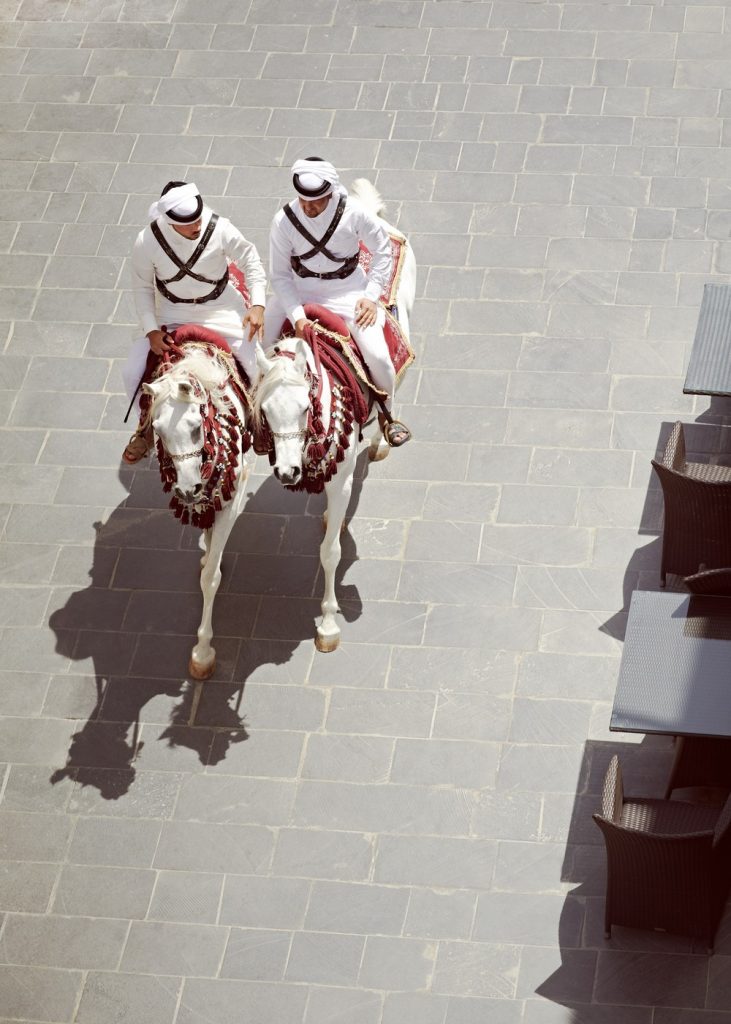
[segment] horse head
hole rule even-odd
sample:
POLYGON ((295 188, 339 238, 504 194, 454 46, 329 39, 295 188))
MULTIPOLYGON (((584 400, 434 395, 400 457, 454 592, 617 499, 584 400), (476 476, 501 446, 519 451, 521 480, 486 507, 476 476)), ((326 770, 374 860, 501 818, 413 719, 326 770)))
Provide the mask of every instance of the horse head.
POLYGON ((205 403, 205 393, 199 381, 193 377, 175 379, 167 376, 149 384, 143 384, 143 390, 153 398, 150 412, 151 424, 165 451, 174 464, 176 481, 173 485, 173 492, 180 502, 189 505, 193 505, 203 492, 202 458, 204 441, 201 406, 205 403))
POLYGON ((280 342, 274 347, 272 356, 268 356, 257 342, 256 355, 260 375, 254 400, 254 418, 259 427, 265 419, 273 440, 274 450, 274 475, 285 485, 295 485, 302 477, 305 444, 308 436, 308 422, 311 411, 310 385, 307 375, 307 360, 304 342, 298 338, 294 343, 287 341, 280 342))

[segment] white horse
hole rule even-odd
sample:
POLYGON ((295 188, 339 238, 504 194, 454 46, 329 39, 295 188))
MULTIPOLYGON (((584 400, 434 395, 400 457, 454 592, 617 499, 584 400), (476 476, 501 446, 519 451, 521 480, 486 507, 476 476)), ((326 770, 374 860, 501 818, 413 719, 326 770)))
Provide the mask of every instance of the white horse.
MULTIPOLYGON (((257 359, 260 375, 254 398, 254 424, 265 422, 272 436, 275 476, 286 486, 300 486, 313 468, 323 472, 327 506, 325 517, 325 535, 320 547, 320 557, 325 579, 321 624, 317 625, 315 643, 320 652, 334 651, 340 642, 340 628, 335 615, 339 610, 335 593, 335 575, 341 556, 340 536, 352 490, 357 454, 357 426, 350 422, 352 415, 347 398, 329 374, 322 373, 322 398, 314 398, 312 357, 301 339, 281 339, 266 355, 257 343, 257 359), (325 423, 325 445, 319 444, 313 456, 311 425, 320 419, 325 423)), ((396 300, 399 321, 408 335, 409 315, 413 307, 416 284, 416 263, 411 247, 407 245, 396 300)), ((351 191, 380 219, 389 234, 395 231, 381 216, 384 207, 374 186, 365 179, 357 179, 351 191)), ((384 458, 390 451, 380 429, 369 444, 369 457, 373 462, 384 458)))
POLYGON ((211 644, 213 603, 221 580, 221 559, 226 542, 245 501, 245 485, 249 470, 243 449, 248 440, 245 403, 241 390, 233 384, 237 377, 232 357, 220 350, 182 343, 183 357, 152 382, 143 384, 143 390, 149 398, 149 418, 158 440, 158 456, 165 489, 173 492, 171 506, 184 523, 190 522, 202 528, 204 552, 201 562, 200 582, 203 598, 202 617, 189 663, 189 672, 196 679, 206 679, 214 672, 216 661, 215 650, 211 644))

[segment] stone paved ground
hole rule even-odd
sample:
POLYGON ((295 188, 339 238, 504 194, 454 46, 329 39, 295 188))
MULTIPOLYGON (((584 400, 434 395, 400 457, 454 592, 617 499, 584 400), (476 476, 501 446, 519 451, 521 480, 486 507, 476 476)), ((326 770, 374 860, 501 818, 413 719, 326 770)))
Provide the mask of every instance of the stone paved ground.
POLYGON ((629 592, 657 585, 660 509, 648 462, 676 417, 693 423, 691 447, 706 455, 724 448, 722 406, 682 396, 682 377, 704 281, 723 280, 731 265, 731 12, 724 3, 547 3, 422 0, 0 0, 2 356, 0 402, 3 430, 0 748, 4 769, 0 815, 0 1021, 110 1024, 717 1024, 731 1019, 731 927, 723 928, 715 957, 695 956, 686 940, 618 930, 610 944, 602 939, 603 852, 590 816, 610 753, 621 751, 630 791, 660 791, 670 743, 607 733, 629 592), (215 618, 220 667, 214 682, 195 686, 184 673, 199 608, 194 544, 165 510, 155 471, 119 469, 124 430, 118 366, 134 334, 125 260, 151 198, 168 178, 189 177, 266 252, 267 223, 288 190, 289 163, 314 151, 333 159, 345 177, 372 176, 416 249, 420 270, 414 337, 421 353, 401 395, 416 441, 367 473, 344 546, 344 646, 329 657, 313 652, 320 505, 287 496, 258 465, 245 515, 230 544, 215 618))

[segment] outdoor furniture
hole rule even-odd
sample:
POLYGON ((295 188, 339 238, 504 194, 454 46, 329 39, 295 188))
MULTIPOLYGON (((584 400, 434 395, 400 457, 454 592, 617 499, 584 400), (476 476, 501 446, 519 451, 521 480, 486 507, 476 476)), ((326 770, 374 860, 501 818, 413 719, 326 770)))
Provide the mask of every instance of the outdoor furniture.
POLYGON ((704 570, 684 578, 684 582, 687 588, 691 593, 698 594, 722 595, 731 596, 731 568, 724 568, 720 569, 704 570))
POLYGON ((664 520, 661 563, 661 586, 665 585, 667 572, 685 576, 697 573, 699 569, 725 568, 731 564, 731 467, 687 462, 682 422, 677 422, 668 441, 661 461, 651 460, 662 486, 664 499, 664 520))
POLYGON ((683 389, 684 393, 726 396, 731 395, 731 347, 729 341, 731 337, 731 286, 710 283, 705 285, 698 321, 683 389))
POLYGON ((612 925, 665 931, 689 936, 704 941, 710 953, 731 882, 731 796, 722 808, 682 801, 624 797, 620 765, 616 754, 611 761, 605 778, 600 813, 592 815, 604 837, 607 855, 607 882, 605 912, 605 937, 610 938, 612 925))
POLYGON ((697 596, 675 592, 634 591, 631 598, 624 644, 610 726, 613 731, 713 737, 731 737, 731 597, 697 596))
POLYGON ((667 799, 675 789, 700 788, 721 789, 725 791, 724 798, 731 792, 731 739, 677 736, 675 756, 665 794, 667 799))

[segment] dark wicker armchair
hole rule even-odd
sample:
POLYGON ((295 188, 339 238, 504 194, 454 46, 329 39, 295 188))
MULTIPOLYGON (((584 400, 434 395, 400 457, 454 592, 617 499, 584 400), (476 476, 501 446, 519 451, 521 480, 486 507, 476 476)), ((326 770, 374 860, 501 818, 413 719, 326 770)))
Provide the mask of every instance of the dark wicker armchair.
POLYGON ((685 577, 698 572, 699 568, 712 569, 731 567, 731 467, 687 462, 682 424, 677 421, 668 441, 661 461, 651 460, 662 486, 664 498, 664 521, 661 566, 661 586, 665 585, 667 572, 671 572, 685 577))
POLYGON ((679 801, 644 798, 624 799, 619 761, 615 755, 609 765, 604 784, 601 812, 592 816, 604 835, 607 854, 607 885, 605 915, 605 936, 610 938, 612 925, 659 930, 690 936, 705 942, 711 952, 716 929, 723 911, 731 880, 731 796, 722 808, 679 801))
POLYGON ((695 737, 677 736, 676 741, 675 756, 666 790, 667 799, 675 789, 700 788, 708 788, 722 791, 721 800, 725 799, 731 791, 731 738, 695 737))
POLYGON ((685 577, 684 582, 688 590, 694 594, 724 596, 731 596, 731 568, 719 568, 700 571, 692 575, 685 577))

